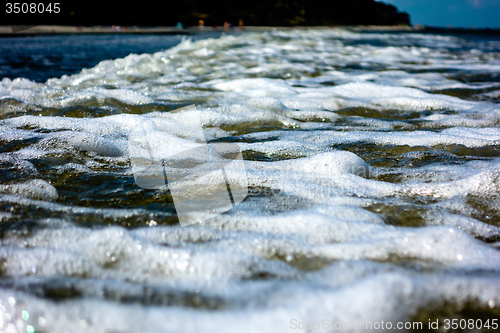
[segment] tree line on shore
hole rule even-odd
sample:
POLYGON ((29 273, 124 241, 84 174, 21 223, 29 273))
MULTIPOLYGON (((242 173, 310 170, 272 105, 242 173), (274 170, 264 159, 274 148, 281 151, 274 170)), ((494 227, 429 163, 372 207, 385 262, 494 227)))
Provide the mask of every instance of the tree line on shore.
POLYGON ((410 19, 408 14, 400 11, 394 6, 373 0, 331 0, 327 1, 313 0, 254 0, 250 1, 232 0, 221 0, 213 2, 201 0, 163 1, 137 1, 130 5, 124 2, 113 2, 113 5, 104 6, 101 1, 90 0, 62 3, 60 13, 11 14, 6 17, 6 25, 20 24, 39 25, 43 24, 84 26, 97 25, 148 26, 175 26, 179 21, 185 27, 198 25, 201 19, 206 26, 221 26, 226 22, 236 25, 243 21, 245 25, 258 26, 313 26, 346 25, 410 25, 410 19))

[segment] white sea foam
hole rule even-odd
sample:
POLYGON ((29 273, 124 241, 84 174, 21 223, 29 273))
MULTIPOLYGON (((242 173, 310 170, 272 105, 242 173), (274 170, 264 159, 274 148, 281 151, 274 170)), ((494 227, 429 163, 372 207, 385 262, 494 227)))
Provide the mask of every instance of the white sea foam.
MULTIPOLYGON (((194 41, 186 39, 170 50, 104 61, 82 73, 48 80, 44 85, 24 79, 0 80, 0 176, 0 217, 2 237, 0 241, 0 331, 25 331, 28 324, 37 331, 217 332, 289 332, 292 318, 300 322, 361 320, 367 322, 410 321, 421 311, 439 311, 443 304, 457 313, 468 304, 489 316, 500 303, 500 254, 498 250, 500 209, 500 109, 497 103, 499 84, 490 77, 500 69, 499 47, 493 42, 474 42, 457 37, 426 34, 366 34, 334 29, 251 33, 194 41), (237 143, 245 160, 245 170, 233 171, 234 181, 249 187, 249 196, 231 211, 196 225, 179 227, 168 192, 142 189, 134 183, 129 153, 167 160, 181 152, 201 146, 205 141, 237 143), (130 139, 138 131, 146 132, 150 140, 130 139), (467 75, 484 78, 469 83, 467 75), (169 111, 192 104, 198 107, 169 111)), ((200 221, 206 213, 193 211, 189 218, 200 221)), ((214 180, 208 176, 202 179, 209 186, 214 180)), ((363 326, 350 331, 366 331, 363 326)))

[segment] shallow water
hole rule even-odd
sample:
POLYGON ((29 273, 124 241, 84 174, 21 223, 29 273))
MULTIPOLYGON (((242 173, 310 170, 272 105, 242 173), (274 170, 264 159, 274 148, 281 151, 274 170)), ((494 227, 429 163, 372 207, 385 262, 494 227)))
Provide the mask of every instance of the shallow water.
MULTIPOLYGON (((429 332, 428 320, 463 319, 499 320, 500 293, 500 41, 493 39, 406 33, 387 34, 357 33, 337 29, 320 31, 278 31, 229 35, 213 38, 185 39, 168 50, 103 61, 76 74, 45 80, 27 70, 29 79, 0 80, 0 269, 0 327, 7 332, 150 332, 295 332, 291 320, 298 322, 396 322, 417 321, 429 332), (230 211, 201 223, 180 227, 171 192, 137 187, 130 159, 129 136, 138 127, 147 125, 155 153, 164 156, 187 150, 199 143, 196 125, 199 121, 211 143, 232 142, 240 147, 246 170, 239 178, 250 190, 245 200, 230 211), (196 108, 171 111, 194 104, 196 108)), ((193 222, 203 218, 203 213, 192 212, 193 222)), ((350 331, 371 331, 361 324, 350 331)))

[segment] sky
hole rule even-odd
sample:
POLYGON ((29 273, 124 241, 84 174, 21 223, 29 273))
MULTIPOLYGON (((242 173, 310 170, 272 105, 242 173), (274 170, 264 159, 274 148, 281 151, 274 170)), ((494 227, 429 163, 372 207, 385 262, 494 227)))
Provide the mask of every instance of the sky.
POLYGON ((500 0, 382 0, 382 2, 389 3, 395 5, 400 11, 404 11, 410 14, 412 26, 417 24, 444 27, 469 27, 473 26, 477 28, 500 28, 500 0))

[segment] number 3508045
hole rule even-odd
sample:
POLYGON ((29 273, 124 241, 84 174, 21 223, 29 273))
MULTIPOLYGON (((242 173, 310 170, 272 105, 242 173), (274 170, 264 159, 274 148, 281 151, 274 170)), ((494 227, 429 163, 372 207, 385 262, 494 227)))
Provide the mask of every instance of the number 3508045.
POLYGON ((56 14, 60 12, 60 3, 50 3, 46 4, 42 3, 6 3, 6 14, 17 14, 21 13, 26 14, 30 13, 33 14, 52 13, 56 14))
POLYGON ((455 319, 449 320, 451 319, 444 319, 444 327, 446 330, 451 329, 455 330, 459 328, 463 330, 467 328, 470 329, 479 329, 483 328, 490 329, 490 328, 495 330, 499 327, 497 319, 488 320, 484 321, 480 319, 475 320, 473 319, 465 320, 467 319, 455 319))

